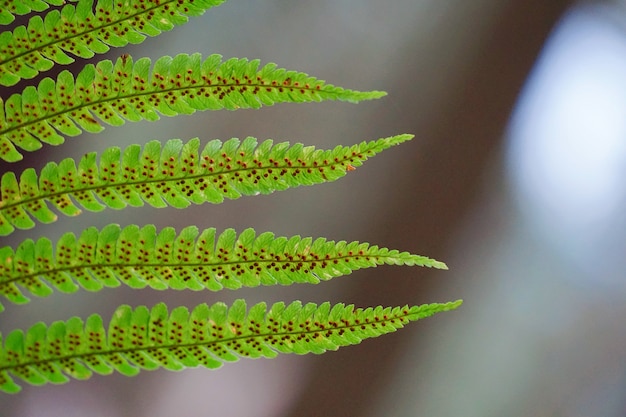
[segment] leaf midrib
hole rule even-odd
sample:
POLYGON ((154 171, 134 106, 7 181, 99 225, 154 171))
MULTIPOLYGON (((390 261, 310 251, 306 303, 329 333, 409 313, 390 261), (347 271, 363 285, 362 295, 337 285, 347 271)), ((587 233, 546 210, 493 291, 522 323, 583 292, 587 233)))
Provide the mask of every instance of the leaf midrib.
MULTIPOLYGON (((256 170, 265 170, 270 169, 283 170, 314 169, 327 168, 339 165, 343 162, 352 160, 358 157, 359 155, 354 156, 350 155, 332 163, 323 164, 319 164, 315 167, 303 165, 278 165, 248 167, 209 173, 195 174, 184 176, 149 179, 124 182, 109 183, 102 185, 87 186, 83 188, 76 188, 69 190, 64 190, 28 198, 2 205, 5 201, 0 200, 0 212, 11 208, 17 206, 25 205, 34 201, 49 199, 63 195, 71 195, 78 192, 83 192, 103 190, 109 188, 124 187, 128 186, 177 181, 184 180, 191 180, 201 178, 210 178, 214 176, 225 175, 232 175, 238 172, 244 172, 256 170)), ((134 191, 141 196, 142 193, 134 191)), ((143 203, 147 201, 142 198, 143 203)), ((105 202, 100 203, 106 206, 105 202)), ((122 199, 128 204, 123 197, 122 199)))
POLYGON ((143 268, 153 268, 182 267, 186 268, 199 267, 225 266, 232 265, 267 264, 274 263, 278 264, 301 263, 309 264, 314 263, 331 262, 335 260, 340 260, 364 258, 380 260, 397 259, 397 256, 383 255, 354 254, 352 255, 345 255, 333 256, 328 258, 312 259, 283 260, 269 259, 236 260, 208 263, 210 262, 190 262, 174 263, 170 262, 158 263, 141 263, 143 262, 133 263, 128 262, 122 263, 110 263, 73 265, 65 267, 61 267, 37 271, 29 274, 25 274, 0 281, 0 287, 32 278, 45 276, 56 273, 63 272, 73 273, 71 271, 95 268, 120 268, 124 269, 140 267, 143 268))
MULTIPOLYGON (((4 135, 14 131, 24 129, 30 126, 38 124, 61 115, 102 104, 106 104, 110 102, 142 97, 157 94, 162 95, 172 92, 177 92, 185 90, 208 88, 228 88, 234 86, 245 87, 243 86, 277 89, 291 89, 304 90, 308 92, 316 92, 320 94, 324 93, 330 95, 330 92, 309 87, 301 86, 286 86, 256 83, 252 83, 238 84, 234 83, 228 83, 208 84, 174 87, 165 89, 137 92, 133 92, 133 94, 121 95, 106 98, 101 100, 84 102, 79 105, 56 112, 52 113, 47 113, 44 117, 40 117, 28 122, 20 123, 16 125, 0 131, 0 135, 4 135)), ((150 109, 159 110, 154 106, 146 102, 145 106, 150 109)), ((86 131, 78 122, 73 121, 82 132, 86 131)), ((229 90, 226 95, 232 94, 234 92, 229 90)), ((120 115, 119 111, 115 109, 115 114, 120 115)), ((42 142, 44 141, 37 137, 38 141, 42 142)), ((176 99, 182 99, 179 95, 176 99)), ((147 119, 142 117, 143 121, 147 119)), ((127 119, 122 115, 123 119, 127 119)), ((99 116, 95 115, 101 120, 99 116)), ((137 111, 134 107, 133 110, 137 111)))
MULTIPOLYGON (((270 332, 251 335, 243 335, 204 342, 173 344, 145 347, 117 349, 117 348, 86 353, 65 355, 42 360, 22 362, 18 364, 13 364, 6 366, 0 366, 0 371, 9 371, 14 368, 23 367, 36 366, 51 362, 58 362, 70 359, 79 359, 102 355, 122 354, 163 349, 185 348, 189 347, 208 346, 240 340, 259 338, 289 336, 307 335, 334 330, 347 330, 359 328, 365 325, 371 329, 373 325, 378 325, 383 323, 387 323, 391 325, 394 330, 405 325, 405 322, 398 326, 393 323, 404 319, 412 320, 409 316, 417 316, 419 313, 411 312, 409 308, 402 308, 399 314, 393 316, 386 319, 374 320, 370 320, 370 322, 346 325, 341 325, 330 328, 296 331, 270 332)), ((215 359, 223 363, 225 360, 215 354, 215 359)), ((235 351, 233 353, 238 357, 243 358, 247 357, 235 351)), ((131 366, 143 369, 130 360, 131 366)), ((276 349, 268 346, 277 353, 284 353, 276 349)), ((159 368, 164 368, 163 364, 159 364, 159 368)), ((240 325, 248 324, 247 320, 240 325)), ((115 366, 109 365, 109 366, 116 370, 115 366)), ((266 327, 271 325, 265 322, 266 327)), ((89 370, 93 373, 93 368, 89 370)), ((362 313, 363 309, 358 311, 362 313)), ((106 334, 107 339, 110 336, 106 334)), ((21 377, 15 376, 21 380, 21 377)))

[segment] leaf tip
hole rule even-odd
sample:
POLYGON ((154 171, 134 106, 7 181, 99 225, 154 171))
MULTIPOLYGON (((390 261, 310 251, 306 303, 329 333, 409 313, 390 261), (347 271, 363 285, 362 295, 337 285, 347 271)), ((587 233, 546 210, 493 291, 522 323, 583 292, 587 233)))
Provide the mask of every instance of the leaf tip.
POLYGON ((416 136, 413 134, 404 133, 406 134, 401 134, 390 137, 389 140, 391 140, 393 145, 397 145, 408 141, 413 139, 416 136))
POLYGON ((447 265, 443 262, 434 260, 433 264, 432 265, 433 268, 443 270, 447 270, 449 269, 447 265))

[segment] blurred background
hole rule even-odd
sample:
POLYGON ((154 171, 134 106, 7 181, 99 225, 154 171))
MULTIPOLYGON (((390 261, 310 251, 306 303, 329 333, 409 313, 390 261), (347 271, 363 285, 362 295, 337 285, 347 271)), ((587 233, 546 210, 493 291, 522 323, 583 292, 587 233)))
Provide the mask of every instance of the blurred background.
POLYGON ((279 105, 255 111, 207 112, 149 123, 137 123, 76 139, 26 158, 23 168, 111 146, 175 138, 224 139, 251 136, 331 147, 403 133, 416 133, 414 141, 383 153, 338 182, 184 210, 143 208, 84 215, 16 234, 1 244, 14 245, 24 238, 59 237, 63 232, 111 223, 233 228, 367 242, 422 254, 448 262, 449 272, 384 266, 325 283, 218 293, 134 291, 112 289, 96 294, 55 295, 23 306, 7 306, 0 323, 1 332, 29 326, 45 317, 46 322, 98 312, 108 317, 119 303, 152 305, 162 300, 173 306, 246 298, 250 301, 342 301, 360 306, 416 304, 464 298, 462 309, 413 324, 400 332, 320 356, 284 356, 274 360, 241 361, 216 371, 200 370, 142 372, 138 377, 102 376, 61 386, 27 387, 17 396, 0 395, 0 416, 144 416, 315 417, 506 416, 626 416, 626 273, 626 58, 626 4, 616 1, 473 0, 469 1, 426 0, 230 1, 170 33, 109 55, 112 59, 127 51, 134 57, 196 53, 255 58, 307 73, 348 88, 387 90, 387 98, 357 105, 342 103, 279 105))

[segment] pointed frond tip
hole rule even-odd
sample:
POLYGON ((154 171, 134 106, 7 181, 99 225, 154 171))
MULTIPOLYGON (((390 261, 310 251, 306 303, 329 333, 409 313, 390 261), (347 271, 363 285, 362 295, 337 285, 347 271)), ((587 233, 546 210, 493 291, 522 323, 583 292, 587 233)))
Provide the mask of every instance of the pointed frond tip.
POLYGON ((382 97, 386 93, 377 91, 363 92, 346 89, 329 84, 301 72, 290 71, 268 64, 259 69, 259 61, 235 58, 223 61, 220 55, 212 55, 203 61, 200 54, 188 55, 181 54, 173 58, 168 56, 157 59, 152 70, 149 58, 143 58, 133 63, 131 57, 121 56, 115 64, 107 60, 99 62, 96 66, 89 64, 75 77, 68 71, 61 72, 56 81, 46 77, 37 87, 29 86, 20 94, 15 94, 0 105, 0 159, 11 162, 23 159, 19 148, 26 151, 34 151, 42 147, 42 142, 54 145, 62 144, 67 136, 77 136, 85 130, 94 133, 103 130, 103 123, 116 126, 123 125, 125 121, 158 120, 160 115, 173 116, 207 110, 258 108, 286 102, 317 102, 327 100, 354 102, 382 97))
MULTIPOLYGON (((153 37, 186 23, 189 17, 202 15, 206 10, 221 4, 226 0, 127 0, 116 2, 109 0, 100 0, 93 6, 94 0, 72 0, 78 4, 67 4, 61 9, 49 10, 42 19, 38 14, 30 18, 26 26, 20 25, 12 31, 7 31, 0 34, 0 85, 11 86, 23 79, 30 79, 45 71, 49 70, 56 64, 69 64, 75 61, 73 57, 90 58, 97 54, 106 53, 112 47, 122 47, 128 44, 139 44, 149 37, 153 37)), ((8 0, 10 5, 0 8, 0 24, 6 24, 13 21, 15 14, 28 14, 31 10, 42 11, 48 9, 50 4, 57 5, 65 4, 64 0, 8 0)))
POLYGON ((94 373, 106 375, 115 371, 128 376, 136 375, 140 370, 168 369, 177 370, 193 367, 220 368, 225 362, 233 362, 243 358, 272 358, 281 353, 318 354, 344 346, 359 344, 362 340, 393 332, 411 322, 460 307, 461 301, 436 303, 418 306, 361 308, 342 304, 303 304, 297 301, 287 305, 281 302, 268 307, 263 302, 248 309, 244 300, 236 300, 229 309, 223 302, 212 305, 201 304, 190 311, 184 307, 178 307, 169 312, 163 303, 152 308, 121 306, 113 315, 107 331, 100 315, 92 315, 84 322, 78 317, 48 326, 38 323, 25 332, 18 330, 7 334, 0 352, 0 390, 10 393, 18 392, 21 388, 13 379, 18 379, 33 385, 68 383, 69 377, 86 380, 94 373))
POLYGON ((170 206, 184 208, 191 204, 220 203, 227 199, 236 199, 244 195, 266 194, 293 187, 322 183, 337 180, 369 158, 392 146, 408 140, 414 136, 405 134, 349 146, 338 146, 331 150, 321 150, 299 144, 291 146, 286 142, 274 144, 270 139, 259 144, 255 138, 231 139, 223 143, 218 140, 210 141, 200 153, 200 140, 193 139, 185 144, 179 140, 171 140, 162 145, 159 141, 148 142, 143 149, 138 145, 132 145, 123 150, 117 147, 108 148, 101 155, 98 165, 96 153, 86 154, 77 164, 71 157, 60 162, 47 164, 38 176, 34 169, 26 169, 18 179, 12 171, 4 173, 0 182, 0 236, 11 234, 15 228, 28 229, 35 226, 34 218, 45 223, 53 222, 58 218, 48 205, 68 216, 78 215, 82 208, 92 211, 100 211, 107 207, 117 209, 148 204, 154 207, 170 206))
POLYGON ((134 225, 122 228, 117 225, 110 225, 99 231, 95 228, 88 228, 77 237, 72 233, 64 234, 54 246, 47 238, 23 241, 14 252, 10 247, 0 247, 0 294, 10 301, 17 303, 28 302, 21 289, 38 296, 49 296, 52 292, 51 287, 66 293, 73 293, 80 288, 95 291, 124 284, 134 288, 152 287, 159 290, 170 289, 213 290, 300 283, 316 283, 349 274, 356 270, 385 264, 433 267, 445 269, 445 264, 426 257, 358 242, 328 241, 322 238, 278 237, 268 232, 257 235, 253 229, 247 229, 239 235, 231 228, 218 235, 213 227, 200 232, 196 227, 187 227, 177 234, 173 228, 166 228, 159 232, 152 225, 141 228, 134 225))

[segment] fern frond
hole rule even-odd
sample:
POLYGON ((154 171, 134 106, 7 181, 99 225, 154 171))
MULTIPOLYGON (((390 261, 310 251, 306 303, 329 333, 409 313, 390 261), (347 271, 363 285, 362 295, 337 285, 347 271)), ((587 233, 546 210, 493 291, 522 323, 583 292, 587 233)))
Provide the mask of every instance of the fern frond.
POLYGON ((265 303, 256 304, 248 310, 245 301, 237 299, 229 309, 223 302, 212 305, 201 304, 190 312, 184 307, 175 308, 169 314, 164 303, 151 308, 122 306, 115 311, 106 332, 101 316, 93 315, 84 322, 77 317, 47 326, 40 322, 24 333, 18 329, 8 334, 0 352, 0 390, 10 393, 18 392, 21 388, 12 378, 17 378, 34 385, 66 383, 69 377, 86 380, 94 373, 106 375, 116 371, 129 376, 137 374, 141 370, 153 370, 159 368, 174 370, 201 366, 213 369, 242 358, 276 357, 279 353, 318 354, 341 347, 360 343, 363 339, 375 337, 395 331, 408 323, 459 307, 462 301, 414 306, 356 309, 352 305, 308 304, 303 305, 299 302, 274 304, 268 309, 265 303))
MULTIPOLYGON (((49 70, 55 64, 68 64, 74 61, 71 55, 86 58, 107 52, 111 46, 116 47, 140 43, 148 36, 155 36, 187 22, 189 16, 199 16, 208 9, 219 5, 226 0, 127 0, 123 1, 99 0, 94 9, 92 0, 79 0, 76 5, 67 3, 61 10, 51 10, 44 17, 36 16, 30 18, 27 26, 18 26, 12 32, 7 31, 0 34, 0 85, 11 86, 23 79, 29 79, 37 76, 40 72, 49 70)), ((31 9, 38 10, 48 9, 48 3, 59 4, 65 3, 57 0, 31 1, 18 0, 5 10, 0 11, 0 23, 14 20, 13 13, 26 15, 31 9)))
POLYGON ((173 58, 168 56, 157 59, 152 70, 149 58, 143 58, 134 63, 130 57, 120 57, 115 64, 108 60, 86 66, 76 78, 68 71, 62 72, 55 81, 46 77, 37 87, 29 86, 20 94, 13 94, 0 108, 0 158, 11 162, 23 158, 16 146, 29 152, 39 149, 43 142, 55 145, 61 144, 66 136, 76 136, 84 131, 98 132, 103 129, 101 122, 116 126, 121 125, 126 121, 159 120, 159 115, 174 116, 204 110, 255 108, 286 102, 307 102, 327 100, 339 100, 351 102, 378 98, 386 94, 378 91, 362 92, 340 88, 323 82, 304 73, 277 68, 276 64, 268 64, 259 70, 259 61, 233 58, 225 61, 218 55, 212 55, 203 61, 200 54, 186 55, 182 54, 173 58))
POLYGON ((278 237, 268 232, 257 235, 253 229, 247 229, 239 235, 231 228, 218 235, 213 227, 200 233, 196 227, 187 227, 177 235, 173 228, 166 228, 159 232, 151 225, 140 228, 134 225, 122 228, 116 225, 110 225, 99 231, 95 228, 86 229, 78 238, 72 233, 67 233, 54 245, 46 238, 23 241, 14 252, 10 247, 0 247, 0 293, 10 301, 20 303, 28 301, 18 286, 38 296, 46 296, 52 293, 51 286, 62 292, 72 293, 82 288, 92 291, 124 284, 134 288, 151 287, 158 290, 171 289, 211 290, 232 289, 265 285, 290 285, 296 283, 316 283, 351 273, 356 270, 385 264, 434 267, 445 269, 445 264, 425 257, 358 242, 328 241, 322 238, 278 237))
POLYGON ((15 228, 26 229, 34 227, 33 217, 44 223, 54 222, 58 216, 50 209, 49 204, 65 215, 74 216, 81 212, 81 207, 90 211, 100 211, 107 207, 121 209, 127 206, 142 206, 145 202, 154 207, 170 206, 184 208, 191 204, 220 203, 225 199, 236 199, 244 195, 268 194, 275 191, 305 185, 334 181, 361 164, 370 157, 392 146, 408 140, 414 136, 405 134, 350 146, 338 146, 331 150, 320 150, 300 144, 290 145, 286 142, 275 144, 270 139, 258 144, 256 139, 249 137, 242 141, 232 139, 223 143, 217 140, 210 141, 199 153, 200 140, 194 139, 183 145, 181 140, 171 140, 162 145, 157 141, 148 142, 142 151, 139 145, 132 145, 123 151, 116 147, 109 148, 102 153, 98 167, 96 153, 86 154, 77 165, 71 157, 60 162, 47 164, 38 176, 33 168, 26 169, 18 180, 13 172, 6 172, 0 180, 0 235, 9 235, 15 228))

